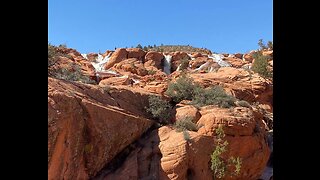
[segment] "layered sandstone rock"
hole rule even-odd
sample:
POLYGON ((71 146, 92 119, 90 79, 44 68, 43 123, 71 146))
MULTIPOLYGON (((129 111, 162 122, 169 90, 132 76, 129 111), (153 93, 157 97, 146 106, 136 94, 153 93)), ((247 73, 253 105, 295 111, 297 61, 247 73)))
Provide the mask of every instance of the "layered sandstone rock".
POLYGON ((212 172, 210 168, 210 157, 215 147, 215 129, 220 125, 225 131, 226 136, 225 138, 228 142, 227 151, 221 158, 225 158, 233 156, 242 158, 242 163, 239 176, 233 177, 227 175, 222 179, 240 179, 255 180, 260 177, 268 160, 270 153, 265 137, 265 131, 258 116, 255 116, 253 112, 248 108, 239 107, 232 109, 224 109, 213 106, 208 106, 201 109, 202 116, 197 124, 202 126, 197 132, 187 131, 189 138, 186 138, 183 132, 178 132, 173 128, 165 126, 153 131, 149 136, 144 139, 139 140, 140 146, 130 153, 125 162, 115 171, 105 175, 103 179, 174 179, 178 180, 191 179, 197 179, 212 180, 212 172))
POLYGON ((128 53, 128 57, 126 58, 137 58, 139 61, 144 62, 144 57, 145 59, 146 52, 139 48, 127 48, 126 50, 128 53))
POLYGON ((223 67, 216 72, 199 74, 199 73, 189 75, 194 79, 194 81, 200 84, 205 87, 207 87, 215 85, 219 85, 223 87, 227 92, 239 99, 247 101, 251 103, 254 102, 258 102, 262 104, 267 104, 273 107, 273 83, 269 80, 261 77, 257 74, 243 69, 239 69, 231 67, 223 67))
POLYGON ((250 63, 252 63, 253 59, 252 54, 245 54, 243 57, 244 60, 250 63))
POLYGON ((176 113, 175 117, 176 121, 181 120, 182 120, 188 117, 191 118, 192 122, 197 122, 201 116, 199 110, 195 107, 191 105, 177 104, 175 108, 174 107, 174 111, 176 111, 176 113))
POLYGON ((242 59, 230 57, 225 57, 223 60, 229 63, 230 65, 231 63, 231 66, 236 68, 240 68, 247 63, 242 60, 242 59))
POLYGON ((175 71, 180 64, 181 64, 182 60, 190 60, 190 58, 186 52, 175 52, 172 54, 171 65, 171 72, 175 71))
POLYGON ((157 68, 158 69, 162 69, 161 64, 162 60, 164 59, 164 55, 162 53, 151 51, 152 52, 148 52, 145 56, 145 64, 144 62, 145 67, 153 66, 157 68))
POLYGON ((72 83, 61 80, 49 78, 48 91, 48 179, 88 179, 93 176, 105 166, 116 155, 128 145, 141 136, 154 122, 134 114, 127 110, 120 108, 119 103, 114 100, 109 94, 93 85, 85 85, 81 83, 72 83))
POLYGON ((141 61, 140 61, 136 58, 130 58, 125 60, 124 60, 114 65, 114 68, 121 71, 130 72, 134 74, 136 74, 140 76, 144 76, 148 74, 148 72, 141 61))
POLYGON ((106 69, 106 70, 110 68, 115 64, 122 61, 123 60, 128 58, 128 51, 124 48, 118 48, 111 56, 109 61, 105 64, 104 69, 106 69))

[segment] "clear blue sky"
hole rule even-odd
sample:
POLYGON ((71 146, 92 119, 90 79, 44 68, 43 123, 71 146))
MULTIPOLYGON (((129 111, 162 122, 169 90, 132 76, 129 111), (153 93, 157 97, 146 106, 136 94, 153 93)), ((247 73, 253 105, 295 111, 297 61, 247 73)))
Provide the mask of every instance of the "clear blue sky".
POLYGON ((257 41, 262 38, 266 42, 273 39, 273 4, 272 0, 48 0, 48 42, 55 45, 65 44, 69 47, 74 48, 82 53, 97 52, 104 52, 108 49, 112 50, 116 47, 126 47, 136 46, 139 42, 142 46, 149 45, 160 45, 161 43, 171 45, 189 45, 197 47, 204 47, 216 52, 223 52, 230 53, 241 52, 243 53, 258 48, 257 41))

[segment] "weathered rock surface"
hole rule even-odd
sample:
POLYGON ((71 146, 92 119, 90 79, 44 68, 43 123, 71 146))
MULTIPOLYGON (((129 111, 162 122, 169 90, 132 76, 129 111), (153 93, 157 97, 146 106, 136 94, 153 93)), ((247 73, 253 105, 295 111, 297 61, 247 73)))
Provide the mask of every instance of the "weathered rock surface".
POLYGON ((49 78, 48 91, 48 179, 87 179, 93 176, 124 148, 138 138, 153 124, 153 121, 134 114, 127 110, 120 108, 117 102, 107 93, 93 85, 86 85, 79 83, 72 83, 57 79, 49 78))
POLYGON ((183 132, 178 132, 173 128, 165 126, 153 131, 148 137, 139 141, 140 147, 130 153, 124 164, 114 172, 107 174, 104 179, 175 179, 179 180, 190 179, 199 179, 212 180, 212 172, 210 169, 210 154, 214 151, 215 138, 215 129, 220 125, 225 129, 226 139, 229 143, 226 154, 222 158, 233 156, 242 158, 242 164, 239 176, 235 178, 228 176, 222 179, 242 179, 255 180, 260 177, 268 160, 270 152, 265 139, 265 132, 261 123, 261 119, 253 113, 251 109, 247 108, 239 107, 232 109, 224 109, 213 106, 208 106, 201 109, 202 116, 199 120, 197 124, 202 126, 197 132, 187 131, 189 135, 188 140, 184 137, 183 132))

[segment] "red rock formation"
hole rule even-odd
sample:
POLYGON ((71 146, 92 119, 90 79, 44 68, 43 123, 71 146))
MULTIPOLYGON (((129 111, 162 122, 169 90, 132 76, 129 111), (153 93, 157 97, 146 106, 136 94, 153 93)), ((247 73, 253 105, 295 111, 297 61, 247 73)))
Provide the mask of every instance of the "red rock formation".
POLYGON ((112 77, 105 79, 104 79, 99 82, 99 86, 115 85, 129 85, 134 83, 132 79, 131 79, 127 76, 124 76, 120 77, 112 77))
POLYGON ((262 55, 267 56, 271 56, 272 58, 273 54, 273 50, 268 50, 266 51, 262 51, 262 55))
POLYGON ((126 50, 128 53, 128 58, 136 58, 142 62, 144 62, 144 58, 146 54, 146 52, 139 48, 127 48, 126 50))
POLYGON ((232 67, 239 68, 240 68, 247 63, 242 60, 242 59, 230 57, 226 57, 222 59, 232 65, 232 67))
POLYGON ((252 54, 245 54, 243 57, 245 61, 250 62, 248 63, 252 63, 253 59, 252 54))
POLYGON ((213 73, 191 74, 190 75, 194 80, 194 81, 199 83, 205 87, 216 85, 220 85, 228 92, 237 98, 241 100, 245 100, 249 102, 253 102, 256 101, 262 104, 267 104, 272 106, 273 102, 273 85, 272 81, 265 79, 261 77, 257 74, 252 72, 249 72, 243 69, 239 69, 231 67, 224 67, 213 73))
POLYGON ((189 64, 190 66, 191 64, 191 69, 194 69, 199 67, 203 64, 207 62, 209 59, 209 58, 204 56, 202 57, 198 57, 195 59, 190 61, 189 64))
POLYGON ((194 53, 192 53, 192 57, 195 58, 202 57, 202 54, 198 52, 194 53))
POLYGON ((87 59, 90 61, 95 61, 98 56, 98 54, 96 53, 91 53, 87 54, 87 59))
POLYGON ((182 60, 185 59, 190 60, 190 58, 186 52, 177 52, 173 53, 171 61, 171 72, 175 71, 179 65, 180 65, 182 60))
POLYGON ((108 61, 104 67, 105 70, 106 68, 106 70, 110 68, 115 64, 123 60, 128 58, 128 53, 125 48, 118 48, 111 56, 109 61, 108 61))
POLYGON ((175 117, 176 121, 179 120, 181 120, 187 117, 189 117, 193 120, 192 121, 196 123, 199 119, 201 116, 198 109, 191 105, 189 105, 177 104, 175 108, 173 109, 177 112, 176 113, 175 117))
POLYGON ((265 140, 265 133, 260 119, 250 109, 241 107, 230 109, 223 109, 212 106, 208 106, 201 109, 202 117, 198 120, 198 125, 203 125, 197 132, 187 131, 190 138, 186 140, 182 132, 178 132, 174 129, 165 126, 153 131, 148 138, 144 139, 139 142, 142 146, 138 148, 130 154, 122 166, 112 173, 107 174, 104 179, 126 179, 129 177, 132 179, 176 179, 180 180, 189 179, 197 179, 212 180, 212 172, 210 168, 210 156, 214 149, 215 139, 214 141, 216 127, 220 124, 225 129, 226 139, 228 141, 227 152, 221 157, 224 158, 232 156, 241 158, 242 160, 240 175, 235 178, 227 175, 224 179, 228 180, 235 179, 242 179, 255 180, 259 178, 267 162, 270 152, 265 140))
POLYGON ((115 68, 120 71, 130 72, 134 74, 136 74, 140 76, 144 76, 148 74, 148 72, 143 65, 142 62, 135 58, 131 58, 124 60, 114 65, 114 69, 115 68))
POLYGON ((48 179, 87 179, 93 176, 124 148, 138 138, 152 125, 152 121, 133 114, 123 109, 119 108, 118 103, 108 94, 94 86, 68 82, 49 78, 48 91, 48 179))
POLYGON ((150 52, 148 52, 145 56, 145 64, 144 62, 145 67, 153 66, 159 69, 162 69, 161 64, 161 62, 164 57, 165 56, 161 53, 152 51, 150 52))
POLYGON ((234 57, 237 58, 242 59, 243 55, 244 54, 238 53, 234 54, 234 57))

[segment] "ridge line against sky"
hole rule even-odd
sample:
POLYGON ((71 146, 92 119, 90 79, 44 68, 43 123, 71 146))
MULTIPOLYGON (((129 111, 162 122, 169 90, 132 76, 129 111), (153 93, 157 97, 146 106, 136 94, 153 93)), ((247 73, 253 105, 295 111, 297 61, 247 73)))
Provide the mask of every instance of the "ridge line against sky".
POLYGON ((272 0, 174 0, 134 0, 70 0, 66 1, 62 0, 48 0, 48 42, 54 45, 65 44, 69 47, 73 48, 82 53, 97 52, 104 52, 107 50, 114 50, 115 47, 135 47, 138 43, 143 46, 164 44, 165 45, 188 45, 201 48, 207 48, 215 52, 224 53, 234 53, 239 52, 244 53, 258 48, 258 40, 263 39, 265 43, 272 40, 273 36, 273 4, 272 0))

